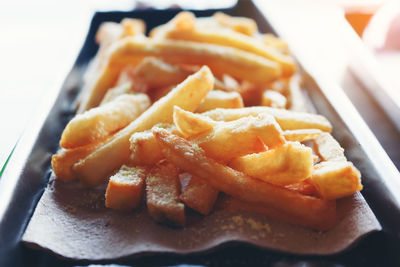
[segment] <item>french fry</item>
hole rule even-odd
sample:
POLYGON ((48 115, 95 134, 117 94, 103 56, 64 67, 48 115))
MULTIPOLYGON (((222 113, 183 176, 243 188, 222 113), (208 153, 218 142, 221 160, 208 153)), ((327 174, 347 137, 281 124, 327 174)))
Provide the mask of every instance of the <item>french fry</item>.
POLYGON ((269 33, 265 34, 260 35, 261 39, 265 45, 275 48, 275 49, 284 54, 289 54, 289 48, 287 42, 277 37, 273 34, 269 33))
POLYGON ((208 215, 212 210, 217 199, 219 191, 215 189, 206 183, 201 179, 195 176, 192 176, 188 184, 185 188, 183 192, 180 196, 180 200, 187 206, 203 215, 208 215))
POLYGON ((215 45, 183 41, 167 40, 155 40, 131 37, 127 37, 118 41, 110 48, 108 60, 96 76, 84 86, 84 93, 81 98, 78 111, 80 113, 99 104, 106 92, 113 84, 117 78, 120 71, 127 65, 136 65, 144 58, 149 56, 158 57, 169 63, 176 64, 208 65, 215 75, 226 73, 239 79, 243 79, 260 84, 264 84, 280 76, 281 72, 281 68, 277 63, 257 55, 253 54, 234 48, 215 45))
POLYGON ((288 91, 288 106, 290 110, 301 112, 306 112, 308 111, 306 101, 304 97, 304 95, 300 86, 301 82, 301 78, 302 79, 300 75, 296 74, 297 75, 293 75, 290 79, 287 87, 288 91))
POLYGON ((206 155, 216 160, 223 162, 228 162, 234 158, 253 153, 265 151, 265 145, 271 148, 279 146, 284 143, 284 139, 281 133, 281 129, 272 116, 263 114, 256 117, 251 116, 234 121, 216 124, 211 132, 207 132, 189 139, 191 140, 205 150, 206 155))
POLYGON ((173 121, 177 128, 184 137, 188 137, 198 135, 202 133, 206 132, 212 129, 217 123, 206 117, 190 112, 186 111, 176 106, 175 105, 173 115, 173 121))
POLYGON ((244 107, 246 108, 234 109, 217 109, 209 111, 201 114, 208 117, 214 120, 221 121, 229 121, 236 120, 243 117, 252 116, 256 116, 259 114, 263 113, 272 115, 276 120, 283 130, 310 129, 319 129, 326 132, 331 132, 332 128, 331 124, 324 116, 315 114, 299 112, 295 112, 287 110, 271 108, 269 107, 244 107))
MULTIPOLYGON (((157 163, 164 158, 160 147, 153 134, 151 130, 146 130, 146 131, 134 133, 129 139, 130 145, 130 150, 132 151, 131 158, 131 164, 136 165, 153 165, 157 163)), ((179 135, 178 129, 172 124, 157 124, 156 126, 166 129, 172 133, 179 135)))
POLYGON ((314 149, 319 156, 322 160, 327 161, 337 160, 338 161, 347 161, 347 160, 344 154, 344 150, 337 141, 333 138, 331 134, 327 133, 322 133, 319 137, 314 140, 314 149))
POLYGON ((283 109, 286 107, 287 101, 286 97, 284 96, 280 93, 276 91, 272 90, 265 90, 262 95, 261 104, 262 106, 266 106, 274 108, 279 108, 283 109))
POLYGON ((222 26, 230 28, 235 31, 249 36, 253 36, 257 31, 258 33, 258 28, 256 23, 253 19, 244 17, 233 17, 228 15, 221 12, 216 12, 213 16, 214 19, 222 26))
POLYGON ((304 146, 297 142, 288 142, 283 145, 267 151, 248 155, 237 158, 230 162, 229 166, 252 177, 274 184, 283 186, 303 181, 311 176, 313 163, 312 152, 311 148, 304 146))
POLYGON ((281 67, 284 76, 291 76, 296 70, 296 65, 294 60, 290 56, 280 53, 275 48, 265 45, 260 41, 256 39, 236 32, 228 29, 218 29, 202 28, 196 27, 187 29, 179 26, 171 27, 164 32, 164 38, 168 39, 189 41, 201 43, 213 44, 235 48, 260 56, 278 63, 281 67))
POLYGON ((208 93, 208 94, 196 111, 196 112, 200 113, 203 112, 217 108, 240 108, 244 107, 243 100, 240 94, 236 92, 226 92, 218 90, 213 90, 208 93))
POLYGON ((81 160, 94 151, 102 145, 102 141, 97 142, 86 146, 82 146, 77 148, 71 149, 65 149, 61 148, 57 153, 52 156, 51 161, 52 169, 54 173, 58 179, 67 181, 68 180, 73 180, 78 177, 76 175, 72 169, 73 165, 81 160))
POLYGON ((123 95, 119 96, 114 100, 99 107, 97 107, 76 116, 68 123, 62 134, 60 142, 60 146, 64 148, 74 148, 95 142, 108 136, 129 124, 147 109, 150 105, 150 99, 144 94, 138 94, 134 95, 123 95))
POLYGON ((104 46, 104 45, 108 45, 113 42, 119 39, 122 35, 124 31, 120 24, 115 22, 105 22, 100 25, 100 26, 97 32, 96 33, 95 39, 97 44, 104 46))
POLYGON ((124 18, 121 22, 124 32, 123 31, 122 37, 140 35, 144 35, 146 31, 146 25, 144 21, 140 19, 126 18, 124 18))
POLYGON ((184 139, 169 133, 165 130, 158 128, 153 128, 153 133, 162 147, 162 151, 167 160, 175 165, 182 170, 189 172, 202 179, 215 188, 227 194, 242 200, 272 208, 289 215, 293 218, 293 223, 300 223, 309 227, 320 230, 327 230, 335 224, 336 208, 335 201, 329 201, 303 195, 250 177, 221 164, 205 156, 204 151, 197 146, 191 144, 184 139))
POLYGON ((149 214, 156 222, 164 222, 183 227, 185 224, 186 219, 184 209, 184 204, 180 202, 179 198, 180 190, 180 183, 178 169, 173 165, 165 161, 158 164, 152 168, 146 178, 146 190, 147 206, 149 214))
POLYGON ((186 70, 176 65, 172 65, 165 62, 159 59, 152 57, 145 57, 142 61, 136 68, 134 72, 134 79, 138 82, 145 83, 149 89, 152 88, 161 88, 179 84, 189 76, 193 73, 186 70))
POLYGON ((129 138, 133 133, 151 129, 155 124, 165 122, 170 123, 172 120, 173 109, 175 105, 187 110, 191 111, 195 110, 211 89, 213 85, 213 76, 208 67, 202 67, 198 72, 190 76, 183 82, 162 98, 156 102, 148 109, 126 127, 120 131, 108 142, 82 160, 78 163, 74 165, 74 170, 80 179, 90 186, 95 186, 101 184, 110 173, 129 160, 130 155, 129 142, 129 138))
POLYGON ((299 141, 297 142, 311 141, 316 139, 323 133, 321 130, 317 129, 299 129, 297 130, 287 130, 283 131, 283 134, 286 140, 289 141, 299 141))
POLYGON ((131 82, 127 82, 115 87, 108 90, 101 103, 100 104, 100 105, 104 105, 106 103, 110 102, 118 97, 118 96, 126 94, 132 94, 133 92, 131 89, 131 82))
POLYGON ((286 185, 285 188, 299 193, 304 195, 313 196, 318 196, 318 193, 314 185, 311 183, 310 178, 307 179, 297 183, 286 185))
POLYGON ((351 162, 345 161, 329 161, 325 162, 322 162, 314 166, 313 173, 310 180, 315 187, 321 197, 329 200, 336 199, 352 195, 357 191, 361 191, 363 187, 360 180, 361 174, 354 166, 351 162))
POLYGON ((111 176, 108 184, 105 196, 105 206, 112 209, 116 210, 127 211, 132 210, 136 208, 140 205, 143 195, 144 191, 144 184, 146 176, 146 169, 142 167, 130 167, 123 165, 115 175, 111 176))

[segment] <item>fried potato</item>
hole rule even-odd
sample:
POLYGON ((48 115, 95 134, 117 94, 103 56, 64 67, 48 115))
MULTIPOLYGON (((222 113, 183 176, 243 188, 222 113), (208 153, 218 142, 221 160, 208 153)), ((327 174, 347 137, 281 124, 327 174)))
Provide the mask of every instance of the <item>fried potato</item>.
POLYGON ((269 147, 274 147, 282 145, 284 143, 284 139, 281 133, 281 129, 272 116, 263 114, 256 117, 251 116, 234 121, 216 124, 213 128, 211 132, 207 132, 189 139, 204 149, 207 156, 222 162, 228 162, 234 158, 253 153, 265 151, 265 145, 269 147))
POLYGON ((344 154, 344 150, 337 141, 333 138, 331 134, 327 133, 322 133, 318 138, 314 140, 314 149, 319 156, 321 158, 325 161, 330 161, 334 160, 343 161, 347 161, 347 160, 344 154))
POLYGON ((322 198, 331 200, 353 195, 356 191, 360 191, 363 187, 361 183, 361 176, 360 172, 356 169, 352 163, 347 161, 328 161, 326 162, 322 162, 314 166, 314 169, 310 181, 315 187, 319 194, 322 198))
POLYGON ((152 57, 145 57, 141 62, 136 68, 133 74, 135 81, 140 83, 144 83, 148 89, 155 88, 161 88, 179 84, 189 76, 193 73, 186 70, 176 65, 172 65, 165 62, 159 59, 152 57))
POLYGON ((289 48, 287 42, 277 37, 273 34, 269 33, 265 34, 262 34, 260 35, 261 39, 265 45, 275 48, 275 49, 284 54, 289 54, 289 48))
POLYGON ((306 101, 304 97, 304 95, 300 86, 301 82, 301 78, 302 79, 300 75, 296 74, 291 77, 288 84, 287 88, 288 92, 288 106, 290 110, 301 112, 306 112, 308 111, 306 101))
MULTIPOLYGON (((130 145, 130 150, 132 151, 130 163, 134 165, 153 165, 157 163, 164 158, 160 147, 153 134, 151 130, 146 130, 146 131, 134 133, 129 139, 130 145)), ((157 124, 156 126, 166 129, 172 133, 179 135, 178 129, 172 124, 157 124)))
POLYGON ((317 138, 323 133, 321 130, 317 129, 299 129, 297 130, 287 130, 283 131, 283 134, 286 140, 289 141, 295 141, 302 142, 315 140, 317 138))
POLYGON ((67 124, 62 134, 60 142, 60 146, 64 148, 74 148, 90 144, 106 137, 126 126, 146 110, 150 105, 150 99, 144 94, 138 94, 134 95, 123 95, 119 96, 114 100, 99 107, 94 108, 76 116, 67 124))
POLYGON ((116 42, 110 49, 108 58, 103 67, 93 79, 85 84, 78 111, 80 113, 99 104, 108 89, 112 87, 121 69, 128 65, 136 65, 144 58, 149 56, 158 57, 169 63, 177 64, 208 65, 215 75, 228 74, 239 79, 243 79, 260 84, 264 84, 280 76, 281 72, 281 68, 277 63, 257 55, 234 48, 208 44, 183 41, 167 40, 155 40, 131 37, 127 37, 116 42))
POLYGON ((207 117, 201 116, 201 115, 186 111, 176 106, 175 105, 173 115, 173 119, 174 123, 181 134, 185 137, 195 136, 208 131, 212 129, 217 123, 207 117))
POLYGON ((201 179, 195 176, 192 176, 188 184, 185 188, 183 192, 180 196, 180 200, 187 206, 203 215, 208 215, 212 210, 217 199, 219 191, 215 189, 206 183, 201 179))
POLYGON ((108 184, 105 196, 105 206, 112 209, 116 210, 127 211, 137 208, 140 204, 143 197, 144 189, 144 184, 146 176, 146 169, 143 167, 130 167, 123 165, 115 175, 111 176, 108 184))
POLYGON ((74 170, 80 179, 90 186, 96 186, 103 182, 110 173, 129 160, 130 155, 129 142, 129 138, 133 133, 151 129, 155 124, 165 122, 170 123, 173 119, 172 117, 174 105, 178 106, 186 110, 195 110, 211 89, 213 85, 213 76, 208 67, 202 67, 198 72, 190 76, 183 82, 175 88, 164 97, 157 101, 134 121, 120 131, 108 142, 82 160, 78 163, 74 165, 74 170))
POLYGON ((176 226, 184 226, 186 219, 184 209, 184 204, 180 202, 179 198, 180 192, 180 183, 178 169, 173 165, 165 161, 158 164, 152 168, 146 178, 146 190, 147 208, 150 216, 157 222, 162 222, 169 223, 176 226))
POLYGON ((261 105, 264 106, 275 108, 279 108, 283 109, 286 107, 287 101, 286 97, 284 96, 280 93, 276 91, 272 90, 267 90, 263 92, 261 101, 261 105))
POLYGON ((300 182, 310 177, 312 173, 313 160, 311 148, 304 146, 297 142, 288 142, 283 145, 267 151, 254 154, 247 155, 234 159, 230 162, 229 166, 252 177, 274 184, 281 186, 300 182))
POLYGON ((102 45, 108 45, 113 42, 119 39, 122 35, 124 31, 123 27, 118 23, 114 22, 103 22, 96 33, 95 40, 97 44, 102 45))
POLYGON ((240 108, 244 107, 243 100, 240 94, 236 92, 226 92, 218 90, 211 90, 195 112, 203 112, 217 108, 240 108))
POLYGON ((127 82, 115 87, 108 90, 101 103, 99 104, 102 105, 109 102, 110 102, 118 97, 118 96, 126 94, 132 94, 133 92, 131 89, 131 82, 127 82))
POLYGON ((228 15, 221 12, 216 12, 213 16, 213 17, 221 26, 230 28, 235 31, 249 36, 252 36, 259 31, 256 23, 253 19, 244 17, 233 17, 228 15))
POLYGON ((307 179, 297 183, 286 185, 285 188, 299 193, 304 195, 313 196, 318 196, 318 193, 314 185, 311 183, 310 178, 307 179))
POLYGON ((336 208, 335 201, 322 200, 314 197, 306 196, 300 194, 281 187, 275 186, 266 182, 255 179, 221 164, 207 157, 202 149, 175 135, 168 133, 168 131, 158 128, 153 128, 153 133, 160 144, 165 158, 182 170, 189 172, 203 180, 215 188, 239 199, 264 206, 272 208, 291 216, 293 219, 293 223, 305 225, 312 228, 320 230, 327 230, 335 224, 336 208))
POLYGON ((203 28, 196 27, 187 29, 179 26, 169 28, 163 33, 163 37, 167 39, 181 40, 202 43, 213 44, 235 48, 260 56, 278 63, 281 67, 284 76, 291 76, 296 70, 296 64, 292 57, 281 53, 272 47, 264 45, 262 42, 256 39, 236 32, 229 29, 203 28))
POLYGON ((52 169, 54 173, 58 179, 67 181, 68 180, 72 180, 77 178, 75 174, 72 169, 73 165, 81 160, 94 151, 102 145, 102 141, 97 142, 86 146, 82 146, 77 148, 71 149, 65 149, 61 148, 57 153, 52 156, 51 161, 52 169))
POLYGON ((310 129, 319 129, 327 132, 331 132, 332 128, 331 124, 324 116, 315 114, 298 112, 289 111, 289 110, 278 109, 267 107, 245 107, 247 108, 233 109, 217 109, 201 113, 205 116, 209 117, 214 120, 221 121, 229 121, 236 120, 243 117, 252 116, 256 116, 262 113, 269 114, 273 116, 283 130, 310 129))
POLYGON ((146 25, 144 21, 140 19, 128 18, 124 18, 121 22, 124 32, 123 31, 122 37, 140 35, 144 35, 146 31, 146 25))

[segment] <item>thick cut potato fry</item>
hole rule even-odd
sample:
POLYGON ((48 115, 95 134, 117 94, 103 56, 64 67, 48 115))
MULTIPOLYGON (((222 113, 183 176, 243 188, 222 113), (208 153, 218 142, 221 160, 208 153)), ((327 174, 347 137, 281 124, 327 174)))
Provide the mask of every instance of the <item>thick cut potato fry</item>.
POLYGON ((243 100, 240 94, 236 92, 226 92, 218 90, 211 90, 196 111, 200 113, 203 112, 217 108, 240 108, 244 107, 243 100))
POLYGON ((121 22, 121 24, 124 30, 122 37, 140 35, 144 35, 146 31, 146 25, 144 21, 140 19, 126 18, 124 18, 121 22))
POLYGON ((351 162, 343 161, 329 161, 325 162, 322 162, 314 166, 313 174, 310 180, 315 187, 321 197, 325 199, 336 199, 352 195, 357 191, 361 191, 363 187, 360 180, 361 174, 354 166, 351 162))
POLYGON ((243 117, 254 116, 264 113, 272 115, 276 120, 283 130, 310 129, 319 129, 327 132, 331 132, 332 128, 331 124, 324 116, 315 114, 298 112, 289 111, 289 110, 278 109, 267 107, 245 107, 247 108, 233 109, 217 109, 206 112, 202 114, 214 120, 221 121, 229 121, 236 120, 243 117))
POLYGON ((141 63, 137 66, 134 72, 134 79, 138 82, 146 84, 148 88, 160 88, 178 84, 180 83, 193 73, 178 66, 169 64, 159 59, 152 57, 148 57, 143 59, 141 63))
POLYGON ((288 83, 287 90, 289 103, 288 104, 289 109, 293 111, 302 112, 307 112, 308 110, 305 98, 301 88, 302 76, 298 74, 294 74, 290 79, 288 83))
POLYGON ((64 148, 74 148, 90 144, 106 137, 126 126, 146 110, 150 105, 150 99, 144 94, 138 94, 134 95, 123 95, 119 96, 114 100, 99 107, 94 108, 76 116, 68 123, 62 134, 60 142, 60 146, 64 148))
POLYGON ((192 176, 188 184, 185 188, 183 192, 180 196, 180 200, 187 206, 196 211, 204 215, 208 215, 212 210, 217 199, 219 191, 215 189, 206 183, 201 179, 195 176, 192 176))
POLYGON ((244 17, 233 17, 228 15, 221 12, 216 12, 213 16, 213 17, 221 26, 230 28, 235 31, 249 36, 252 36, 259 31, 256 23, 253 19, 244 17))
POLYGON ((260 56, 278 63, 282 69, 282 74, 285 76, 291 76, 296 70, 296 64, 292 57, 281 53, 272 47, 264 45, 263 42, 256 39, 236 32, 228 29, 207 29, 203 28, 183 29, 180 27, 172 27, 164 32, 164 38, 168 39, 189 41, 201 43, 213 44, 235 48, 260 56))
POLYGON ((312 173, 313 160, 311 148, 304 146, 297 142, 289 142, 276 148, 255 154, 252 154, 237 158, 231 161, 229 165, 233 168, 255 178, 277 185, 286 185, 300 182, 310 177, 312 173))
POLYGON ((283 40, 277 37, 273 34, 269 33, 265 34, 260 35, 261 39, 265 45, 272 47, 284 54, 289 54, 289 48, 287 43, 283 40))
POLYGON ((283 134, 286 140, 289 141, 295 141, 302 142, 314 140, 320 136, 323 132, 321 130, 317 129, 299 129, 297 130, 287 130, 283 131, 283 134))
POLYGON ((173 120, 175 125, 182 135, 187 138, 188 137, 198 135, 205 132, 210 131, 217 123, 206 117, 201 115, 186 111, 176 106, 174 107, 173 120))
POLYGON ((78 177, 76 175, 72 169, 74 164, 78 162, 97 149, 102 145, 103 141, 103 140, 86 146, 82 146, 77 148, 71 149, 65 149, 61 148, 57 153, 52 156, 51 161, 52 168, 54 173, 58 179, 63 180, 72 180, 78 177))
POLYGON ((314 140, 314 149, 319 156, 325 161, 330 161, 334 160, 341 161, 347 161, 347 160, 344 154, 344 150, 340 145, 333 137, 331 134, 327 133, 322 133, 318 138, 314 140))
POLYGON ((180 202, 179 198, 180 192, 180 183, 178 169, 173 165, 165 161, 160 163, 152 168, 146 178, 146 194, 148 211, 151 217, 157 222, 164 222, 179 226, 184 226, 186 221, 184 208, 184 204, 180 202))
POLYGON ((107 188, 105 198, 106 198, 105 203, 106 207, 116 210, 128 211, 137 208, 140 204, 143 197, 144 189, 144 184, 146 176, 146 169, 142 167, 130 167, 123 165, 120 169, 115 175, 111 176, 107 188))
POLYGON ((215 75, 228 74, 239 79, 244 79, 255 83, 264 84, 280 76, 281 72, 281 68, 277 63, 257 55, 234 48, 210 44, 170 40, 155 40, 131 37, 127 37, 118 41, 110 48, 108 60, 98 74, 91 79, 84 87, 78 112, 80 113, 99 104, 106 92, 113 84, 117 78, 120 71, 127 65, 136 65, 144 58, 150 56, 158 57, 172 64, 176 64, 208 65, 215 75))
POLYGON ((265 151, 265 145, 271 148, 282 145, 285 141, 281 133, 281 129, 272 116, 263 114, 256 117, 252 117, 242 118, 238 120, 229 122, 219 123, 215 126, 211 132, 202 134, 190 139, 205 150, 207 156, 222 162, 228 162, 234 158, 253 153, 265 151))
POLYGON ((106 103, 110 102, 115 99, 121 95, 128 94, 132 94, 133 92, 131 89, 131 82, 127 82, 115 87, 108 90, 101 103, 100 104, 100 105, 104 105, 106 103))
POLYGON ((158 128, 153 128, 153 133, 162 147, 162 151, 167 160, 181 169, 199 177, 215 188, 239 199, 272 208, 291 216, 293 219, 292 223, 298 223, 319 230, 327 230, 335 224, 336 211, 335 201, 329 201, 303 195, 250 177, 221 164, 207 157, 202 149, 195 145, 193 145, 184 139, 169 133, 165 130, 158 128))
POLYGON ((173 109, 175 105, 187 110, 191 111, 195 110, 211 89, 213 85, 213 75, 207 66, 201 68, 198 72, 190 76, 183 82, 162 98, 156 102, 135 120, 126 127, 120 131, 108 142, 82 160, 77 164, 74 165, 74 169, 80 179, 90 186, 95 186, 101 184, 108 175, 128 160, 130 155, 129 142, 129 138, 133 133, 151 129, 155 124, 164 122, 171 123, 172 119, 173 109))
MULTIPOLYGON (((134 133, 129 139, 130 143, 130 150, 132 151, 131 158, 131 164, 136 165, 153 165, 157 163, 164 158, 160 147, 153 134, 151 130, 146 130, 146 131, 134 133)), ((156 126, 166 129, 172 133, 178 135, 180 134, 177 128, 172 124, 157 124, 156 126)))
POLYGON ((280 93, 276 91, 272 90, 265 90, 262 95, 261 104, 262 106, 266 106, 274 108, 279 108, 283 109, 286 107, 287 101, 286 97, 280 93))

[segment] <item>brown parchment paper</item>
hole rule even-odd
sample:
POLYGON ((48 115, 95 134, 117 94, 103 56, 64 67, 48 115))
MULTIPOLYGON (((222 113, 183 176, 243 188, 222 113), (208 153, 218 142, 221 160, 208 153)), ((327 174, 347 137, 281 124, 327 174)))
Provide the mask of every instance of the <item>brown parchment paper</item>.
POLYGON ((274 250, 299 254, 315 254, 320 255, 337 253, 347 248, 359 239, 370 232, 380 230, 380 225, 360 194, 339 201, 338 210, 342 218, 334 228, 326 232, 319 232, 275 221, 264 216, 255 214, 249 214, 243 211, 228 210, 217 207, 213 213, 205 217, 189 212, 187 227, 182 229, 170 227, 153 222, 148 215, 144 203, 138 211, 130 212, 117 212, 104 207, 104 188, 88 189, 82 188, 76 183, 64 183, 51 177, 49 184, 40 200, 23 237, 25 243, 32 246, 50 250, 54 253, 66 258, 84 260, 100 260, 115 259, 146 252, 169 252, 181 254, 204 251, 230 241, 241 241, 274 250))

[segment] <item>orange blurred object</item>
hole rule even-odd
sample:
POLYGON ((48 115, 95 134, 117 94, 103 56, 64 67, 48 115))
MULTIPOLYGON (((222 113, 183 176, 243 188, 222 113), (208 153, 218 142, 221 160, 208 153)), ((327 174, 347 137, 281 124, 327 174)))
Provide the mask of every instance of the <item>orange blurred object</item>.
POLYGON ((368 13, 353 11, 355 12, 347 12, 346 10, 345 17, 350 24, 360 37, 361 37, 365 28, 374 14, 373 12, 368 13))

